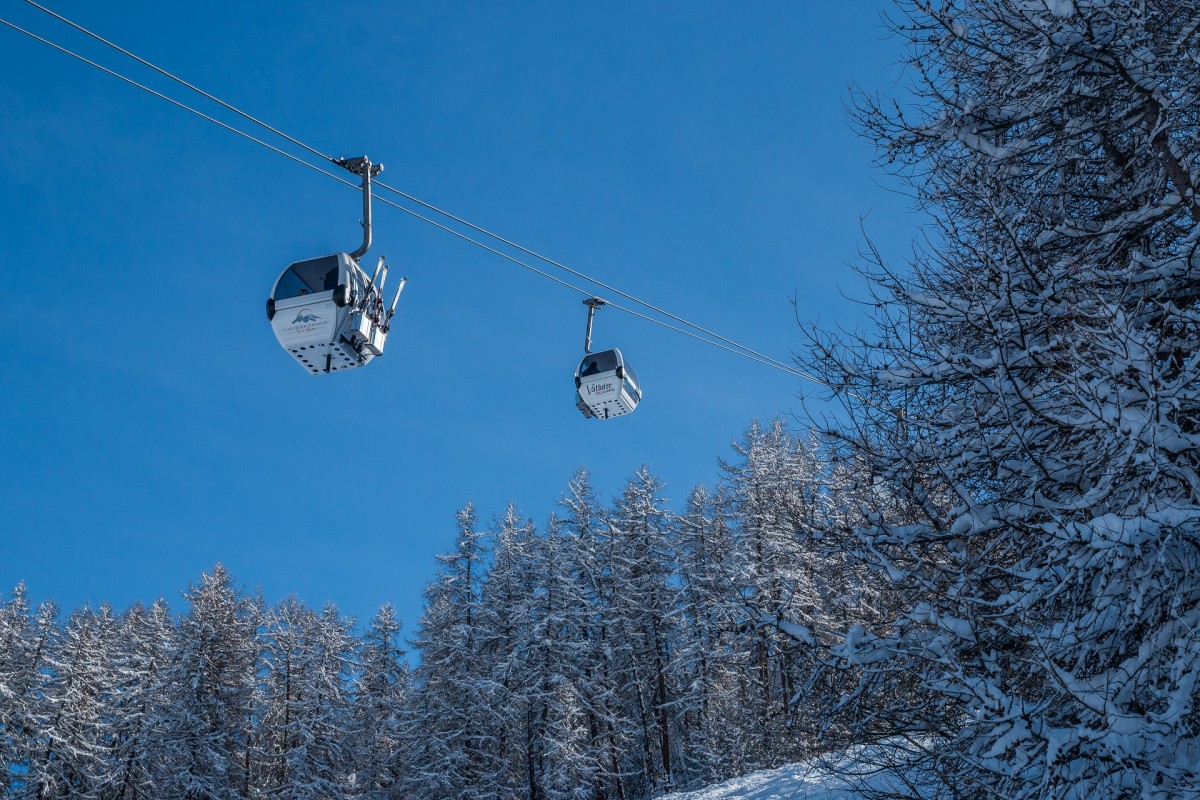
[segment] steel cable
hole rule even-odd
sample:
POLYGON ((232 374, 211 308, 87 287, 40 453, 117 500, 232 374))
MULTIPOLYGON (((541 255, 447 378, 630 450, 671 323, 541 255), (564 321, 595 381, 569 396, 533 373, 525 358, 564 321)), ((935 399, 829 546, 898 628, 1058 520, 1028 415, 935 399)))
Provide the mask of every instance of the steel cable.
MULTIPOLYGON (((517 250, 653 311, 703 334, 703 336, 605 299, 613 308, 760 364, 821 385, 836 391, 836 387, 823 380, 743 345, 548 257, 382 182, 374 181, 375 185, 517 250)), ((0 23, 35 40, 267 149, 355 189, 361 189, 358 185, 338 175, 323 169, 162 93, 19 26, 0 18, 0 23)), ((196 93, 325 161, 336 164, 337 160, 127 50, 33 0, 26 0, 27 3, 196 93)), ((373 193, 372 197, 413 217, 587 297, 594 294, 395 202, 373 193)))

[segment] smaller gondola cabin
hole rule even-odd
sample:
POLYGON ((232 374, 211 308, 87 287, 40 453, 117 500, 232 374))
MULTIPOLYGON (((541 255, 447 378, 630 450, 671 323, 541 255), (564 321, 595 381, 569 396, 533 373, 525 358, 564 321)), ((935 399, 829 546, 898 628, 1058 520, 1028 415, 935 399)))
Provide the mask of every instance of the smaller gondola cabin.
POLYGON ((576 405, 586 418, 606 419, 630 413, 636 408, 642 397, 642 388, 636 374, 625 361, 619 349, 611 349, 587 354, 580 363, 575 373, 576 405))

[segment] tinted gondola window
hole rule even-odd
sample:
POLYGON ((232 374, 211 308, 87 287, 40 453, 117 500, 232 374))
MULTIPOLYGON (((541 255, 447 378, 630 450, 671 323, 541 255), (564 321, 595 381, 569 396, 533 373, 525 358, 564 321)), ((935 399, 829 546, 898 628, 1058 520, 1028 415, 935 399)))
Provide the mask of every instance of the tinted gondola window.
POLYGON ((618 358, 614 349, 587 355, 580 364, 579 373, 581 378, 600 373, 614 371, 618 365, 618 358))
POLYGON ((632 381, 633 385, 640 390, 641 384, 636 373, 626 361, 624 367, 624 371, 627 378, 632 381))
POLYGON ((274 296, 275 301, 326 291, 331 291, 337 287, 338 279, 338 256, 333 255, 301 262, 291 265, 278 282, 274 296))

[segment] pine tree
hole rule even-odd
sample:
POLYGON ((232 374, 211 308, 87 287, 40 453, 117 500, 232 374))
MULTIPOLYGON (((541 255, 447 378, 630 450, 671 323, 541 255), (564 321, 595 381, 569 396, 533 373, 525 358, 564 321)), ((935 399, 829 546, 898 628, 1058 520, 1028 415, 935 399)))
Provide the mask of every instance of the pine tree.
POLYGON ((263 783, 265 793, 294 800, 347 797, 351 792, 349 737, 350 704, 349 683, 353 644, 349 623, 330 605, 318 614, 292 597, 279 604, 269 616, 265 657, 266 701, 258 738, 267 768, 263 783))
POLYGON ((564 554, 575 586, 574 598, 587 615, 576 635, 581 639, 578 681, 564 697, 577 696, 585 711, 589 738, 597 753, 593 773, 586 764, 598 798, 617 798, 623 800, 632 796, 630 779, 638 770, 627 762, 631 753, 636 754, 639 731, 634 709, 622 698, 614 655, 622 646, 612 622, 615 593, 612 581, 610 533, 603 509, 586 470, 581 468, 569 481, 567 490, 559 502, 563 514, 559 521, 564 554))
POLYGON ((161 795, 190 800, 219 800, 250 796, 252 781, 249 759, 259 653, 257 635, 262 607, 237 589, 229 572, 219 563, 184 595, 190 606, 187 615, 180 620, 172 661, 161 671, 162 690, 170 700, 152 724, 154 735, 161 747, 153 782, 161 795))
POLYGON ((42 724, 49 714, 43 688, 53 674, 51 660, 57 652, 62 634, 58 621, 59 609, 52 601, 41 602, 30 619, 24 586, 18 586, 6 611, 14 648, 5 660, 8 696, 0 698, 0 722, 4 724, 5 778, 9 792, 16 798, 35 797, 45 784, 41 779, 46 761, 48 738, 42 724))
POLYGON ((362 637, 361 650, 361 671, 354 689, 351 736, 356 796, 371 800, 382 800, 399 796, 398 790, 408 770, 406 748, 404 744, 404 709, 409 700, 410 676, 404 653, 399 641, 401 625, 392 606, 388 603, 381 608, 362 637))
POLYGON ((479 723, 495 732, 484 752, 483 776, 496 798, 528 797, 538 792, 538 776, 531 774, 532 756, 529 749, 535 738, 537 728, 533 708, 541 677, 532 670, 531 654, 537 588, 539 580, 538 539, 534 524, 520 515, 514 503, 509 503, 504 512, 490 527, 495 554, 482 589, 480 654, 485 664, 490 665, 484 690, 480 695, 479 723))
POLYGON ((595 620, 594 596, 582 565, 590 562, 588 556, 576 549, 581 541, 566 530, 563 522, 552 514, 543 537, 536 540, 532 561, 539 577, 532 604, 527 656, 536 691, 530 692, 527 778, 531 800, 583 800, 602 795, 607 770, 603 765, 605 753, 596 746, 600 728, 600 717, 586 699, 603 694, 598 682, 594 644, 595 620))
POLYGON ((1200 11, 1184 0, 910 1, 894 30, 910 43, 914 101, 905 109, 860 97, 859 121, 931 214, 935 227, 906 275, 873 258, 868 269, 878 288, 879 330, 858 342, 813 333, 813 363, 857 405, 856 428, 832 432, 885 490, 859 519, 852 557, 909 604, 875 625, 853 627, 836 653, 863 676, 863 691, 893 698, 886 715, 897 728, 919 733, 948 792, 1007 797, 1184 797, 1200 793, 1200 647, 1197 537, 1200 527, 1197 258, 1200 211, 1195 192, 1200 11))
POLYGON ((34 718, 34 694, 38 674, 43 664, 45 643, 36 637, 26 587, 19 583, 13 590, 9 600, 0 605, 0 796, 10 797, 25 776, 35 744, 37 727, 34 718))
POLYGON ((426 591, 426 606, 412 644, 420 652, 421 662, 414 672, 414 701, 411 705, 407 740, 411 751, 411 771, 404 788, 403 796, 433 800, 473 799, 489 792, 479 780, 494 731, 486 731, 475 717, 476 710, 485 706, 481 698, 486 687, 486 667, 480 658, 481 636, 481 589, 486 570, 486 533, 480 530, 473 505, 468 505, 457 514, 458 530, 454 552, 439 557, 439 573, 426 591))
POLYGON ((684 687, 677 701, 683 727, 682 787, 689 788, 743 773, 748 766, 745 754, 747 719, 746 709, 742 704, 748 695, 745 678, 752 662, 741 632, 748 612, 736 580, 744 563, 727 510, 731 502, 723 495, 698 486, 690 493, 685 510, 675 522, 678 579, 681 589, 679 597, 680 639, 675 660, 678 686, 684 687))
POLYGON ((116 800, 130 800, 160 796, 154 776, 165 774, 165 746, 151 725, 166 717, 169 700, 161 675, 171 659, 176 642, 174 625, 167 604, 161 599, 146 607, 136 603, 123 615, 120 632, 106 658, 116 671, 117 686, 109 704, 111 719, 111 742, 109 754, 112 791, 106 796, 116 800))
POLYGON ((676 702, 680 687, 675 685, 674 654, 677 638, 675 611, 678 606, 677 591, 671 580, 674 570, 673 538, 662 494, 664 486, 644 465, 628 480, 609 517, 606 559, 611 598, 607 611, 607 625, 614 635, 610 646, 611 674, 619 689, 626 716, 636 724, 639 781, 633 787, 641 793, 671 791, 673 775, 679 756, 677 737, 681 728, 676 702))
POLYGON ((799 727, 807 727, 814 703, 801 701, 805 696, 804 678, 816 665, 816 631, 823 627, 832 612, 833 583, 839 580, 838 564, 831 563, 819 533, 829 515, 831 501, 826 487, 828 478, 813 442, 795 435, 778 419, 767 428, 754 421, 740 442, 734 444, 739 460, 724 464, 729 512, 736 523, 742 572, 736 579, 748 612, 746 622, 753 632, 748 679, 751 695, 745 701, 755 709, 755 732, 748 756, 752 766, 765 767, 784 759, 800 758, 812 744, 795 735, 799 727))
POLYGON ((28 774, 28 794, 43 800, 54 798, 94 798, 103 796, 111 782, 107 749, 110 741, 111 717, 107 706, 117 687, 117 680, 106 658, 117 627, 109 608, 105 607, 96 612, 85 606, 71 615, 55 646, 47 656, 38 691, 41 701, 38 715, 39 751, 32 761, 28 774))

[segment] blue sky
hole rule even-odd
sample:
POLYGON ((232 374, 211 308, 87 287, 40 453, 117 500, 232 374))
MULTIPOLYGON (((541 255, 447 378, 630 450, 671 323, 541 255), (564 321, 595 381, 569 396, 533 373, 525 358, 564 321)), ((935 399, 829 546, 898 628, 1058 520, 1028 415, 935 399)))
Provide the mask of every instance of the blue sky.
MULTIPOLYGON (((264 299, 288 262, 358 246, 360 201, 354 192, 4 28, 0 29, 0 325, 6 345, 0 353, 0 592, 25 579, 35 599, 52 597, 66 608, 107 600, 119 607, 164 596, 178 607, 178 591, 219 560, 270 602, 291 594, 362 617, 392 601, 411 631, 437 554, 452 545, 455 510, 473 499, 485 521, 512 499, 540 524, 579 465, 608 497, 643 463, 662 477, 677 505, 696 483, 714 483, 730 443, 753 418, 766 419, 822 409, 815 387, 607 308, 596 319, 595 344, 620 347, 642 377, 646 398, 633 416, 607 422, 585 421, 572 405, 572 371, 581 354, 585 312, 579 296, 378 203, 373 249, 409 280, 384 357, 353 373, 309 377, 277 346, 263 312, 264 299)), ((901 82, 898 43, 882 30, 878 3, 363 2, 335 9, 323 2, 59 2, 51 7, 333 156, 368 155, 385 164, 385 181, 777 358, 800 346, 790 296, 801 318, 852 327, 861 324, 862 284, 847 266, 861 245, 860 216, 888 254, 902 257, 919 221, 871 165, 872 152, 847 123, 848 83, 893 93, 901 82)), ((26 5, 9 3, 4 17, 187 101, 185 92, 26 5)))

